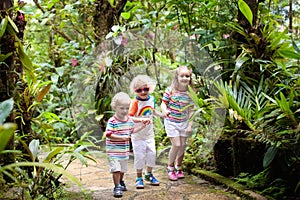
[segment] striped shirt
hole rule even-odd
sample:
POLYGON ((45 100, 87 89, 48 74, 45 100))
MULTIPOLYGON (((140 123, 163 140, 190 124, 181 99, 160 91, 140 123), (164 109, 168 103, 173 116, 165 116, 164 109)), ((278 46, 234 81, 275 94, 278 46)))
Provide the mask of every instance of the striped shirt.
POLYGON ((188 109, 185 108, 186 106, 194 104, 191 98, 189 96, 187 92, 188 91, 171 91, 171 89, 169 86, 165 91, 163 95, 162 101, 166 104, 168 109, 170 112, 170 114, 165 118, 168 120, 174 122, 183 122, 188 120, 189 116, 188 109))
POLYGON ((122 160, 129 159, 129 150, 130 152, 129 145, 129 141, 118 141, 111 138, 108 138, 113 134, 117 134, 117 135, 126 137, 130 136, 133 131, 134 127, 134 123, 130 117, 125 121, 118 120, 116 116, 113 116, 108 120, 106 128, 106 154, 110 157, 108 158, 113 159, 122 160))

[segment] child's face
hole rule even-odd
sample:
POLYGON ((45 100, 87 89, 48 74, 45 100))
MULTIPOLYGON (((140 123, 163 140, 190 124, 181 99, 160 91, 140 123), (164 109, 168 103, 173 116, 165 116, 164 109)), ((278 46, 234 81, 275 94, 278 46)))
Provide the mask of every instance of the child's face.
POLYGON ((191 72, 187 69, 181 69, 178 73, 178 81, 179 85, 184 86, 188 86, 190 82, 191 78, 191 72))
POLYGON ((144 85, 140 87, 135 89, 135 92, 137 96, 141 99, 147 99, 149 95, 149 90, 150 88, 146 85, 144 85))
POLYGON ((126 101, 121 101, 117 104, 119 105, 116 105, 114 109, 117 117, 120 119, 125 119, 128 114, 130 105, 130 102, 126 101))

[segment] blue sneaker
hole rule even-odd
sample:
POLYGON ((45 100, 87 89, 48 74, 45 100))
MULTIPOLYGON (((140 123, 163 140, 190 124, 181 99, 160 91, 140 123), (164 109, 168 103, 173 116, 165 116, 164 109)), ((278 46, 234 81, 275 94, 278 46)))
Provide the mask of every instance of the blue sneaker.
POLYGON ((122 180, 121 179, 120 183, 122 191, 127 191, 127 188, 124 181, 122 180))
POLYGON ((143 180, 142 178, 137 178, 136 181, 136 189, 144 189, 144 185, 143 180))
POLYGON ((150 182, 151 185, 155 186, 159 186, 159 181, 155 178, 153 174, 151 173, 152 174, 145 175, 145 180, 150 182))
POLYGON ((122 188, 119 186, 115 186, 114 190, 113 191, 114 197, 118 198, 121 197, 122 197, 122 188))

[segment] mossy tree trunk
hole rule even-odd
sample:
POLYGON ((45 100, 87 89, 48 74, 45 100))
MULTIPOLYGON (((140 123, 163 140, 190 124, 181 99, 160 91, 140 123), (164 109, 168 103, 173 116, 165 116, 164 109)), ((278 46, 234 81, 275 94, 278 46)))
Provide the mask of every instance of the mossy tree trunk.
POLYGON ((118 24, 119 20, 119 18, 123 9, 127 2, 127 0, 119 0, 113 1, 115 5, 111 5, 111 3, 107 0, 96 0, 95 3, 95 7, 94 24, 94 28, 95 38, 97 42, 98 40, 98 44, 105 39, 105 36, 110 32, 113 25, 118 24))
MULTIPOLYGON (((0 102, 2 102, 13 97, 16 88, 16 84, 18 80, 18 75, 15 73, 16 69, 15 63, 16 53, 16 49, 14 45, 15 39, 14 35, 10 34, 6 31, 0 39, 0 48, 1 54, 5 55, 9 53, 13 53, 13 54, 0 63, 1 68, 0 73, 0 102)), ((1 22, 6 16, 11 14, 7 11, 13 6, 13 2, 9 0, 2 0, 0 4, 0 18, 1 22)), ((0 154, 0 162, 1 166, 13 163, 15 159, 13 154, 0 154)), ((12 136, 6 147, 6 150, 14 150, 14 136, 12 136)), ((6 122, 11 122, 15 123, 15 118, 13 114, 12 114, 7 118, 6 122)))
MULTIPOLYGON (((27 85, 22 81, 23 67, 18 56, 15 44, 16 40, 19 39, 22 41, 26 24, 25 17, 23 13, 14 9, 12 9, 13 5, 13 1, 9 0, 2 0, 0 3, 0 19, 1 21, 8 16, 11 18, 18 29, 18 33, 14 34, 6 30, 4 34, 0 39, 0 50, 2 55, 12 54, 10 56, 0 63, 1 68, 0 73, 0 102, 4 101, 8 99, 13 98, 15 103, 14 109, 10 116, 7 118, 6 122, 16 123, 18 127, 17 130, 20 134, 27 133, 25 134, 31 133, 31 127, 30 123, 24 123, 20 120, 16 120, 16 115, 22 115, 22 118, 26 120, 27 113, 21 112, 28 109, 22 104, 23 97, 24 99, 23 93, 27 85)), ((0 165, 5 165, 10 164, 15 162, 15 156, 12 154, 0 154, 0 165)), ((6 150, 14 150, 15 148, 14 144, 15 140, 13 135, 10 140, 6 147, 6 150)))

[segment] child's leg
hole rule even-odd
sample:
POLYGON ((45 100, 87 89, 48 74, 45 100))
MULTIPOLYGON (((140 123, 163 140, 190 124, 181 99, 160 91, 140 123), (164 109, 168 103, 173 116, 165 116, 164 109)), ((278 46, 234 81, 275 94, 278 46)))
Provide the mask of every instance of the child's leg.
POLYGON ((120 171, 116 171, 118 172, 114 172, 112 173, 114 185, 117 186, 121 185, 120 184, 120 171))
POLYGON ((169 152, 169 162, 168 160, 169 167, 174 167, 174 163, 177 157, 179 151, 181 147, 180 137, 178 136, 176 137, 171 137, 169 138, 171 142, 171 148, 169 152))
POLYGON ((183 160, 186 147, 186 143, 187 137, 182 137, 180 136, 179 138, 180 142, 180 146, 178 151, 176 163, 179 167, 180 165, 181 167, 182 163, 183 160))
POLYGON ((136 170, 137 174, 137 178, 142 178, 142 171, 144 170, 140 169, 138 169, 136 170))

